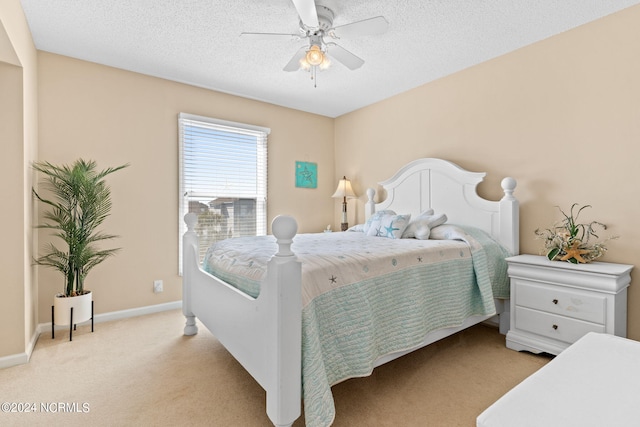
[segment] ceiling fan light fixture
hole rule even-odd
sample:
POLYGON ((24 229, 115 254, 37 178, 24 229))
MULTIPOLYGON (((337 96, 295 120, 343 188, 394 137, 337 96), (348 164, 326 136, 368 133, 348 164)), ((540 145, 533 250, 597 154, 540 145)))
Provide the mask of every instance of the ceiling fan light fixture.
POLYGON ((325 56, 320 47, 316 45, 312 45, 305 55, 305 59, 308 64, 312 66, 318 66, 322 64, 325 59, 325 56))
POLYGON ((311 69, 311 65, 307 62, 305 57, 302 57, 299 62, 300 66, 300 68, 306 71, 308 71, 311 69))
POLYGON ((329 68, 331 64, 331 62, 325 53, 323 60, 318 67, 319 67, 320 70, 325 70, 329 68))

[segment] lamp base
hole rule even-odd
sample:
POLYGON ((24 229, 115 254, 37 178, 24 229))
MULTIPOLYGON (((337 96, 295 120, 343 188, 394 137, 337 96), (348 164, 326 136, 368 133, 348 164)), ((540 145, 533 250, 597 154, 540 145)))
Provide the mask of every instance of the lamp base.
POLYGON ((344 222, 342 223, 341 224, 341 231, 346 231, 348 228, 348 223, 344 222))

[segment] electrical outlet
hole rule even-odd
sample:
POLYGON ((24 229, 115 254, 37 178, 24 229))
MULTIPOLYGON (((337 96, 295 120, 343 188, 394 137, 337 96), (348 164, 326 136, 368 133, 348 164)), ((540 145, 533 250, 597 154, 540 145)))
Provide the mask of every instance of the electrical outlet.
POLYGON ((161 280, 154 280, 153 289, 154 293, 164 292, 163 291, 163 281, 161 280))

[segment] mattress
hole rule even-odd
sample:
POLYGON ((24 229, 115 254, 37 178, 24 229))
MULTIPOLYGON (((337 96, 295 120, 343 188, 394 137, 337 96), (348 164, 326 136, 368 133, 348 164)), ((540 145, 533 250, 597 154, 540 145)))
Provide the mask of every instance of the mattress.
POLYGON ((591 332, 584 336, 543 367, 507 393, 482 413, 477 419, 477 427, 601 427, 605 426, 626 427, 640 427, 640 342, 606 334, 591 332))
MULTIPOLYGON (((430 268, 438 265, 445 269, 450 265, 468 264, 467 268, 480 272, 478 265, 486 268, 493 298, 509 298, 509 285, 504 258, 509 255, 506 249, 493 240, 488 234, 478 229, 447 224, 434 228, 429 240, 407 239, 393 239, 370 236, 357 232, 297 234, 291 248, 302 265, 303 284, 302 295, 304 308, 316 297, 338 288, 351 285, 378 277, 403 273, 413 269, 430 268), (478 258, 474 266, 472 259, 472 253, 478 258)), ((232 238, 218 242, 209 248, 203 260, 203 269, 255 298, 259 295, 261 283, 265 277, 268 262, 278 249, 273 235, 232 238)))

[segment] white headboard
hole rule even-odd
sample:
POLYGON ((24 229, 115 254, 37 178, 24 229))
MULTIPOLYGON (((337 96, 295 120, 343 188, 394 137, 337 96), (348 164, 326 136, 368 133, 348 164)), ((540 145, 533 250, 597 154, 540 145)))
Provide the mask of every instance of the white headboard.
POLYGON ((512 178, 503 178, 501 185, 505 194, 500 201, 492 201, 481 198, 475 189, 487 174, 467 171, 455 164, 445 160, 432 158, 425 158, 412 161, 403 167, 391 178, 379 183, 386 191, 388 197, 380 203, 374 203, 375 190, 367 189, 368 200, 365 209, 366 219, 376 211, 390 209, 399 214, 411 214, 413 218, 430 207, 437 213, 447 214, 448 223, 474 226, 487 232, 500 242, 515 255, 519 253, 519 204, 513 193, 517 182, 512 178))

